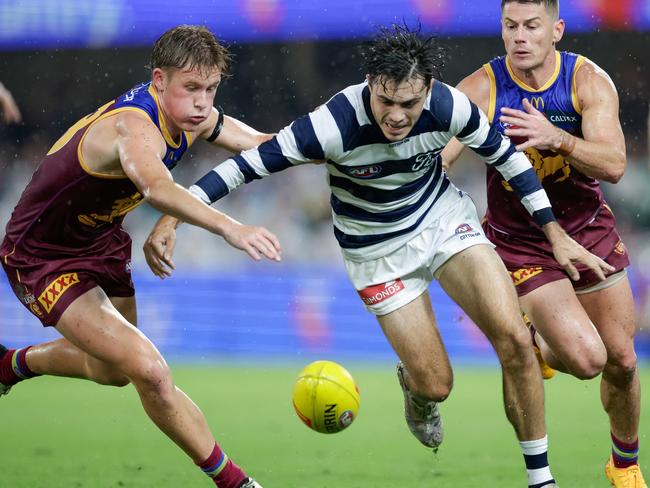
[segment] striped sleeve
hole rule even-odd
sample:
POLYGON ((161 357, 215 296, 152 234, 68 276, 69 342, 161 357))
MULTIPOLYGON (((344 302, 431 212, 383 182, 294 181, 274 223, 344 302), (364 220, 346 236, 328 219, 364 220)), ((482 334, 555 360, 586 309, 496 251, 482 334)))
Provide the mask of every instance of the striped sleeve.
POLYGON ((454 111, 451 127, 452 132, 460 142, 469 147, 489 165, 494 166, 511 186, 523 205, 538 225, 542 226, 555 220, 549 199, 527 157, 522 152, 517 152, 510 139, 502 135, 494 125, 490 125, 485 114, 462 93, 455 89, 451 88, 454 99, 454 111))
POLYGON ((324 105, 313 112, 296 120, 290 125, 286 127, 270 140, 255 148, 246 151, 223 162, 201 178, 190 188, 191 192, 207 203, 213 203, 226 195, 239 186, 294 166, 331 157, 333 148, 341 147, 340 134, 328 107, 324 105))

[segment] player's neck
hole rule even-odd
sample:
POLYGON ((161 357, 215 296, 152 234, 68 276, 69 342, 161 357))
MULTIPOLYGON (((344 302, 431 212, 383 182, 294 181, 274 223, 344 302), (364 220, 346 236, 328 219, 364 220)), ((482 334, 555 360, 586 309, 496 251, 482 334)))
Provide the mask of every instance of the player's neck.
POLYGON ((544 86, 553 76, 556 70, 558 61, 556 51, 553 49, 541 64, 529 69, 519 69, 510 62, 509 65, 514 75, 522 82, 528 86, 536 90, 544 86))
POLYGON ((163 125, 161 128, 164 134, 165 131, 173 141, 178 141, 179 137, 182 132, 182 129, 178 128, 170 119, 167 114, 164 108, 163 104, 160 104, 160 108, 162 119, 163 125))

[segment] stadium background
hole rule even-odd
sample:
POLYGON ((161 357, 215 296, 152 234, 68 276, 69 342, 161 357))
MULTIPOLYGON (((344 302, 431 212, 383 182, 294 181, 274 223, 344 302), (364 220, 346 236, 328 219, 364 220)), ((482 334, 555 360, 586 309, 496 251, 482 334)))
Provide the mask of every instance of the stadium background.
MULTIPOLYGON (((161 283, 148 272, 140 248, 158 214, 144 204, 125 219, 134 240, 134 269, 141 327, 171 359, 176 382, 202 407, 221 443, 268 488, 394 488, 436 486, 440 488, 520 487, 526 485, 521 455, 502 410, 500 379, 494 356, 476 328, 433 284, 431 290, 442 333, 456 367, 454 392, 442 407, 447 432, 444 446, 435 457, 413 440, 401 418, 401 397, 394 374, 394 357, 373 318, 367 314, 345 277, 332 229, 323 167, 301 167, 246 186, 217 205, 243 222, 265 225, 278 234, 285 250, 282 264, 254 263, 205 231, 185 226, 179 232, 175 276, 161 283), (335 436, 316 435, 303 427, 291 411, 290 394, 293 378, 305 362, 321 358, 340 359, 351 369, 361 388, 361 414, 350 429, 335 436)), ((228 43, 236 55, 232 78, 216 94, 225 111, 264 131, 274 131, 323 102, 342 87, 362 80, 356 48, 379 24, 420 19, 425 30, 439 33, 450 54, 443 79, 452 85, 493 56, 501 54, 498 3, 475 0, 216 0, 212 1, 88 0, 0 0, 0 80, 13 92, 26 120, 19 126, 0 126, 0 227, 4 225, 25 184, 45 151, 72 122, 149 76, 145 69, 152 42, 166 29, 179 23, 204 23, 228 43)), ((207 482, 145 417, 133 388, 116 390, 84 382, 47 377, 21 385, 0 401, 0 486, 14 488, 207 486, 207 482)), ((629 162, 626 174, 618 185, 603 185, 633 259, 630 274, 638 306, 640 332, 636 345, 643 361, 642 383, 647 390, 650 352, 650 202, 646 124, 650 91, 647 56, 650 45, 650 0, 562 0, 562 15, 567 21, 567 33, 559 48, 584 53, 607 70, 618 87, 629 162)), ((551 464, 561 486, 585 488, 607 486, 601 471, 608 452, 608 422, 599 405, 598 381, 581 382, 561 374, 546 385, 551 464)), ((19 305, 2 276, 0 280, 0 342, 18 347, 56 334, 44 329, 19 305)), ((174 172, 178 182, 189 184, 227 156, 198 143, 174 172)), ((452 181, 472 194, 482 212, 485 205, 483 164, 467 154, 452 173, 452 181)), ((643 398, 641 423, 642 467, 648 474, 647 434, 650 406, 643 398)))
MULTIPOLYGON (((24 114, 24 124, 0 127, 0 224, 2 228, 38 160, 65 129, 77 119, 149 76, 145 68, 152 42, 166 29, 181 22, 207 24, 236 53, 232 77, 218 90, 217 101, 226 112, 263 131, 273 132, 320 104, 343 87, 362 80, 356 47, 381 24, 404 20, 410 24, 420 20, 425 30, 439 33, 450 54, 443 80, 452 84, 501 52, 498 6, 486 10, 484 2, 440 0, 329 2, 286 0, 255 0, 204 2, 175 1, 170 9, 150 1, 35 1, 0 1, 0 79, 13 93, 24 114)), ((367 314, 345 276, 332 229, 323 167, 301 167, 246 186, 217 204, 219 208, 244 222, 264 225, 279 235, 284 251, 283 264, 257 264, 201 229, 184 226, 179 232, 175 277, 161 283, 148 272, 140 248, 158 214, 144 204, 126 218, 126 226, 134 238, 134 271, 139 297, 140 325, 165 354, 184 360, 208 360, 241 357, 296 359, 325 356, 384 360, 393 356, 373 318, 367 314)), ((650 247, 645 245, 650 227, 650 203, 646 123, 649 95, 647 57, 650 35, 650 1, 617 1, 618 9, 609 9, 606 1, 563 1, 562 14, 567 22, 567 33, 559 48, 585 53, 609 72, 618 87, 629 158, 627 173, 617 186, 602 184, 634 261, 631 272, 642 329, 648 330, 650 298, 650 247)), ((489 346, 467 317, 432 284, 433 303, 452 357, 463 362, 493 361, 489 346)), ((55 335, 45 330, 17 303, 2 277, 0 288, 0 338, 16 346, 55 335)), ((198 143, 174 172, 177 180, 188 185, 227 156, 198 143)), ((485 198, 483 165, 469 153, 451 175, 453 181, 471 194, 483 211, 485 198)), ((637 343, 643 357, 650 355, 650 337, 642 331, 637 343)))

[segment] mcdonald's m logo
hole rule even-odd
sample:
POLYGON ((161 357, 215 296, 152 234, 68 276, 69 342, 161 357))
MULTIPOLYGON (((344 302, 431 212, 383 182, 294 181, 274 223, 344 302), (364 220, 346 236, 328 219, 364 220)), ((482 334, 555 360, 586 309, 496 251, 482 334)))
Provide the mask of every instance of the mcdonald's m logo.
POLYGON ((530 101, 531 103, 535 108, 536 109, 541 111, 545 109, 545 103, 542 97, 532 97, 530 101))

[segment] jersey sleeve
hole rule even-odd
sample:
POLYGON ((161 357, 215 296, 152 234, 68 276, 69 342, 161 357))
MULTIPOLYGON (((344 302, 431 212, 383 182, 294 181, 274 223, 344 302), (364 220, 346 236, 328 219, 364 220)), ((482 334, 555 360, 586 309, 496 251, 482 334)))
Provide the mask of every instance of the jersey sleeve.
POLYGON ((459 90, 452 89, 454 100, 454 113, 451 125, 452 132, 459 141, 473 150, 486 164, 494 167, 503 177, 513 189, 521 202, 538 225, 542 226, 555 220, 551 205, 548 197, 528 158, 522 153, 517 151, 510 139, 499 132, 494 125, 490 125, 484 113, 459 90))
POLYGON ((291 167, 307 163, 315 160, 322 161, 333 157, 341 146, 337 127, 327 104, 321 106, 311 113, 297 119, 270 140, 255 148, 246 151, 223 162, 201 178, 190 188, 191 192, 209 204, 218 200, 239 186, 291 167))

